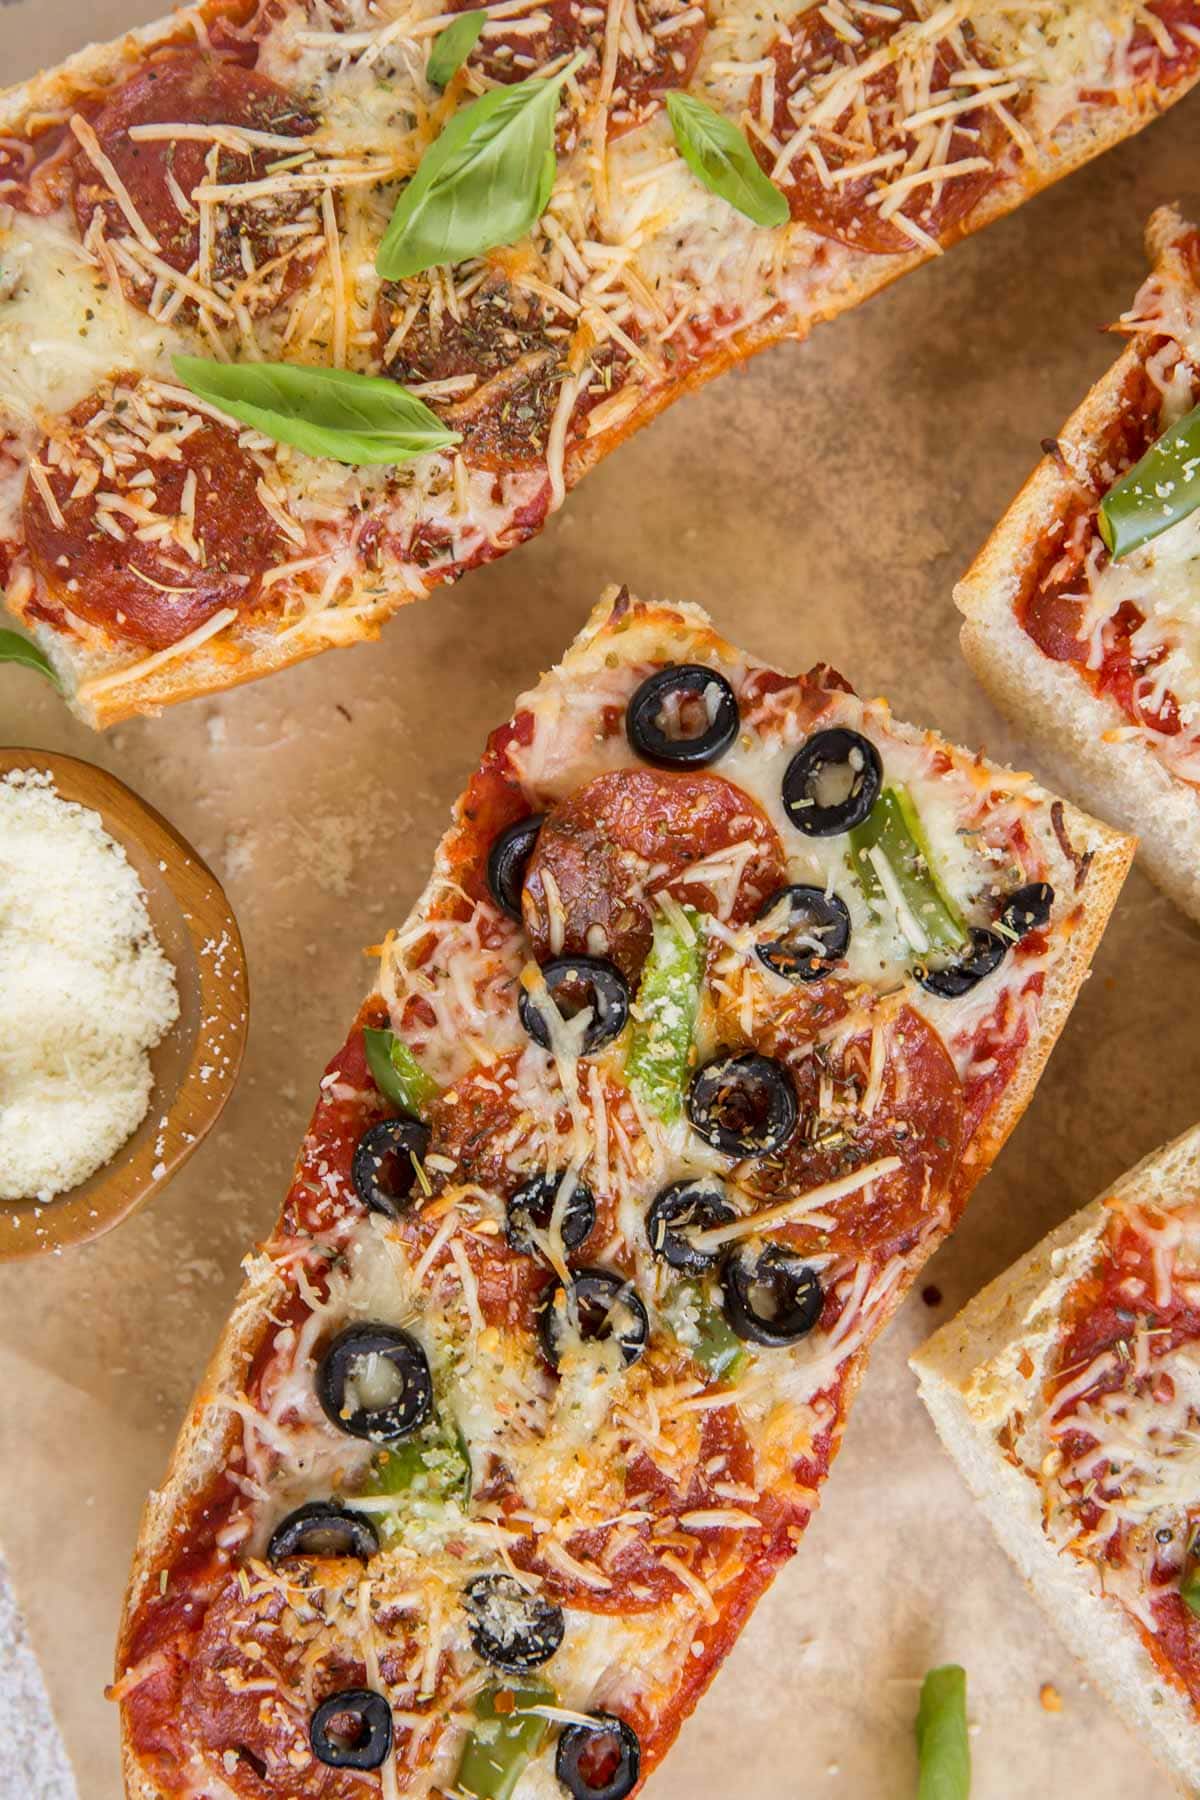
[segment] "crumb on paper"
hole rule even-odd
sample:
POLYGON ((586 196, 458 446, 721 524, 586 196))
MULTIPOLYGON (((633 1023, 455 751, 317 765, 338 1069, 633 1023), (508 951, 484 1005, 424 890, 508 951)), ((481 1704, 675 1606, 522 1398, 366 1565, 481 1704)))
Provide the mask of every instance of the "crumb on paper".
POLYGON ((1060 1713, 1063 1709, 1063 1701, 1060 1693, 1056 1686, 1049 1682, 1042 1684, 1039 1693, 1039 1699, 1043 1710, 1049 1713, 1060 1713))
POLYGON ((275 822, 237 829, 226 834, 220 857, 225 878, 234 881, 285 857, 288 879, 343 900, 353 892, 355 874, 361 859, 376 849, 383 837, 400 842, 413 823, 409 814, 396 808, 390 795, 362 796, 355 810, 308 810, 303 817, 291 814, 275 822))
POLYGON ((226 834, 221 857, 225 879, 234 880, 250 873, 253 867, 255 855, 255 839, 252 831, 226 834))

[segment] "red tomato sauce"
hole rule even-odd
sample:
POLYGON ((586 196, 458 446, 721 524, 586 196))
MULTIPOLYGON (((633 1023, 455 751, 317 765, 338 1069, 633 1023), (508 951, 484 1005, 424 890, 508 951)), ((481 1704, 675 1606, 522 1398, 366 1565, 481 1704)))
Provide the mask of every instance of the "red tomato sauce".
MULTIPOLYGON (((779 178, 793 217, 812 231, 861 252, 896 255, 913 252, 918 242, 874 203, 887 182, 897 174, 897 166, 857 177, 851 173, 856 163, 875 162, 879 155, 910 156, 917 142, 903 122, 911 104, 896 67, 890 64, 873 74, 847 97, 844 112, 816 130, 814 143, 826 170, 840 178, 831 183, 805 149, 794 156, 779 178), (858 113, 867 106, 872 114, 871 144, 866 147, 858 113)), ((995 181, 1008 136, 993 109, 981 104, 956 117, 946 150, 946 164, 985 158, 990 166, 913 190, 899 210, 927 236, 942 244, 962 233, 972 212, 995 181)), ((809 84, 834 75, 850 65, 845 38, 837 26, 817 8, 801 12, 775 46, 773 135, 784 145, 795 135, 798 122, 789 105, 795 93, 808 94, 809 84)), ((865 62, 905 26, 923 16, 910 0, 878 14, 857 16, 853 63, 865 62)), ((947 38, 938 44, 928 90, 953 90, 961 59, 947 38)), ((751 144, 764 171, 773 176, 775 154, 755 136, 751 144)), ((755 80, 750 110, 761 109, 761 78, 755 80)), ((970 54, 986 66, 987 60, 976 42, 970 54)))
MULTIPOLYGON (((1099 548, 1099 568, 1106 566, 1109 557, 1100 540, 1098 521, 1099 494, 1094 501, 1074 496, 1062 506, 1059 531, 1044 539, 1026 572, 1016 611, 1018 621, 1048 659, 1069 664, 1095 695, 1109 699, 1131 724, 1171 738, 1182 730, 1177 696, 1168 688, 1154 707, 1138 692, 1167 652, 1135 653, 1131 641, 1148 616, 1134 601, 1125 601, 1104 627, 1098 661, 1091 662, 1091 646, 1081 637, 1087 587, 1086 564, 1099 548)), ((1132 371, 1123 394, 1121 412, 1095 459, 1095 478, 1101 492, 1106 491, 1143 456, 1160 434, 1161 393, 1144 369, 1132 371)), ((1163 339, 1151 344, 1151 353, 1162 346, 1163 339)))
MULTIPOLYGON (((1157 1300, 1151 1250, 1144 1239, 1117 1215, 1109 1224, 1098 1266, 1078 1282, 1064 1303, 1065 1331, 1047 1390, 1051 1396, 1104 1352, 1130 1342, 1140 1325, 1151 1330, 1149 1383, 1171 1381, 1168 1358, 1182 1346, 1200 1342, 1200 1308, 1173 1290, 1165 1304, 1157 1300), (1131 1296, 1126 1284, 1140 1279, 1143 1290, 1131 1296)), ((1200 1708, 1200 1622, 1175 1591, 1155 1596, 1150 1608, 1158 1629, 1152 1634, 1140 1620, 1134 1619, 1146 1648, 1165 1677, 1184 1689, 1195 1705, 1200 1708)), ((1115 1366, 1069 1403, 1069 1408, 1123 1388, 1129 1369, 1119 1351, 1115 1366)), ((1072 1461, 1096 1446, 1096 1439, 1082 1422, 1079 1428, 1065 1431, 1058 1441, 1065 1457, 1072 1461)), ((1079 1487, 1073 1506, 1085 1530, 1095 1530, 1104 1515, 1079 1487)), ((1103 1547, 1104 1558, 1115 1565, 1125 1561, 1125 1526, 1120 1526, 1103 1547)), ((1178 1555, 1173 1563, 1157 1563, 1152 1572, 1155 1582, 1179 1579, 1178 1555)), ((1192 1518, 1187 1535, 1189 1542, 1196 1519, 1192 1518)))

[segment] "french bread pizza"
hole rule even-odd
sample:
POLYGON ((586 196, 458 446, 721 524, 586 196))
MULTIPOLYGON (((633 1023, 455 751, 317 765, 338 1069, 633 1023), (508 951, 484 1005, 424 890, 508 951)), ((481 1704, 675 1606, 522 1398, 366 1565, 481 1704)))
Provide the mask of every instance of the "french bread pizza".
POLYGON ((958 587, 955 599, 965 619, 960 637, 967 660, 1002 709, 1015 719, 1066 788, 1104 816, 1138 832, 1146 870, 1182 909, 1200 917, 1200 233, 1171 207, 1152 215, 1146 237, 1154 268, 1118 328, 1130 335, 1127 348, 1068 421, 958 587))
POLYGON ((370 1794, 623 1800, 657 1765, 815 1509, 871 1345, 1023 1111, 1072 1004, 1130 861, 1133 843, 1012 772, 895 720, 884 700, 862 701, 826 666, 789 678, 726 644, 698 608, 641 602, 612 590, 569 651, 488 741, 411 917, 382 943, 377 983, 328 1069, 276 1230, 246 1262, 246 1283, 141 1528, 115 1666, 130 1800, 342 1800, 370 1794))
POLYGON ((472 11, 468 0, 205 0, 0 96, 0 572, 10 613, 38 641, 79 715, 97 726, 256 677, 325 648, 371 637, 394 610, 534 534, 588 466, 677 395, 777 339, 804 334, 1162 113, 1200 74, 1200 0, 834 0, 822 7, 783 0, 502 0, 472 11))
POLYGON ((935 1426, 1009 1555, 1089 1674, 1189 1793, 1200 1787, 1200 1545, 1197 1541, 1197 1437, 1200 1330, 1200 1126, 1138 1163, 1109 1192, 1063 1223, 935 1334, 911 1360, 935 1426))

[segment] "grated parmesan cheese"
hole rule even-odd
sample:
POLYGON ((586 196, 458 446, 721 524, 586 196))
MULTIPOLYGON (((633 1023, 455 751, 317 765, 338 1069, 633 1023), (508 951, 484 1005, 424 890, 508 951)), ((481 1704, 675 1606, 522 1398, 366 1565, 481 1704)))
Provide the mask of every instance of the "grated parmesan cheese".
POLYGON ((142 888, 122 849, 104 829, 98 813, 62 799, 46 774, 16 770, 0 781, 0 1199, 46 1201, 78 1185, 110 1159, 145 1117, 153 1083, 148 1054, 179 1016, 174 970, 153 933, 142 888))

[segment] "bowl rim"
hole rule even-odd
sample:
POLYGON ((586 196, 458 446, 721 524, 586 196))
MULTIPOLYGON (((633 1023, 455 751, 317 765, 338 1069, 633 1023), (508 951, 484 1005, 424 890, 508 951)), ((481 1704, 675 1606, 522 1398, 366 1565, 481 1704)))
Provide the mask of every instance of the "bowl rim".
MULTIPOLYGON (((95 764, 64 753, 0 744, 0 779, 22 768, 49 774, 60 797, 101 813, 105 831, 127 851, 131 841, 158 864, 190 943, 200 1016, 187 1065, 167 1105, 151 1096, 150 1111, 159 1105, 164 1122, 158 1133, 133 1134, 88 1180, 48 1202, 0 1201, 0 1264, 56 1252, 100 1238, 150 1201, 182 1167, 215 1124, 235 1086, 245 1050, 249 1011, 249 985, 244 945, 234 912, 216 876, 183 835, 154 807, 118 777, 95 764), (209 1026, 221 1022, 220 1053, 214 1058, 209 1026)), ((175 963, 177 982, 189 975, 175 963)))

